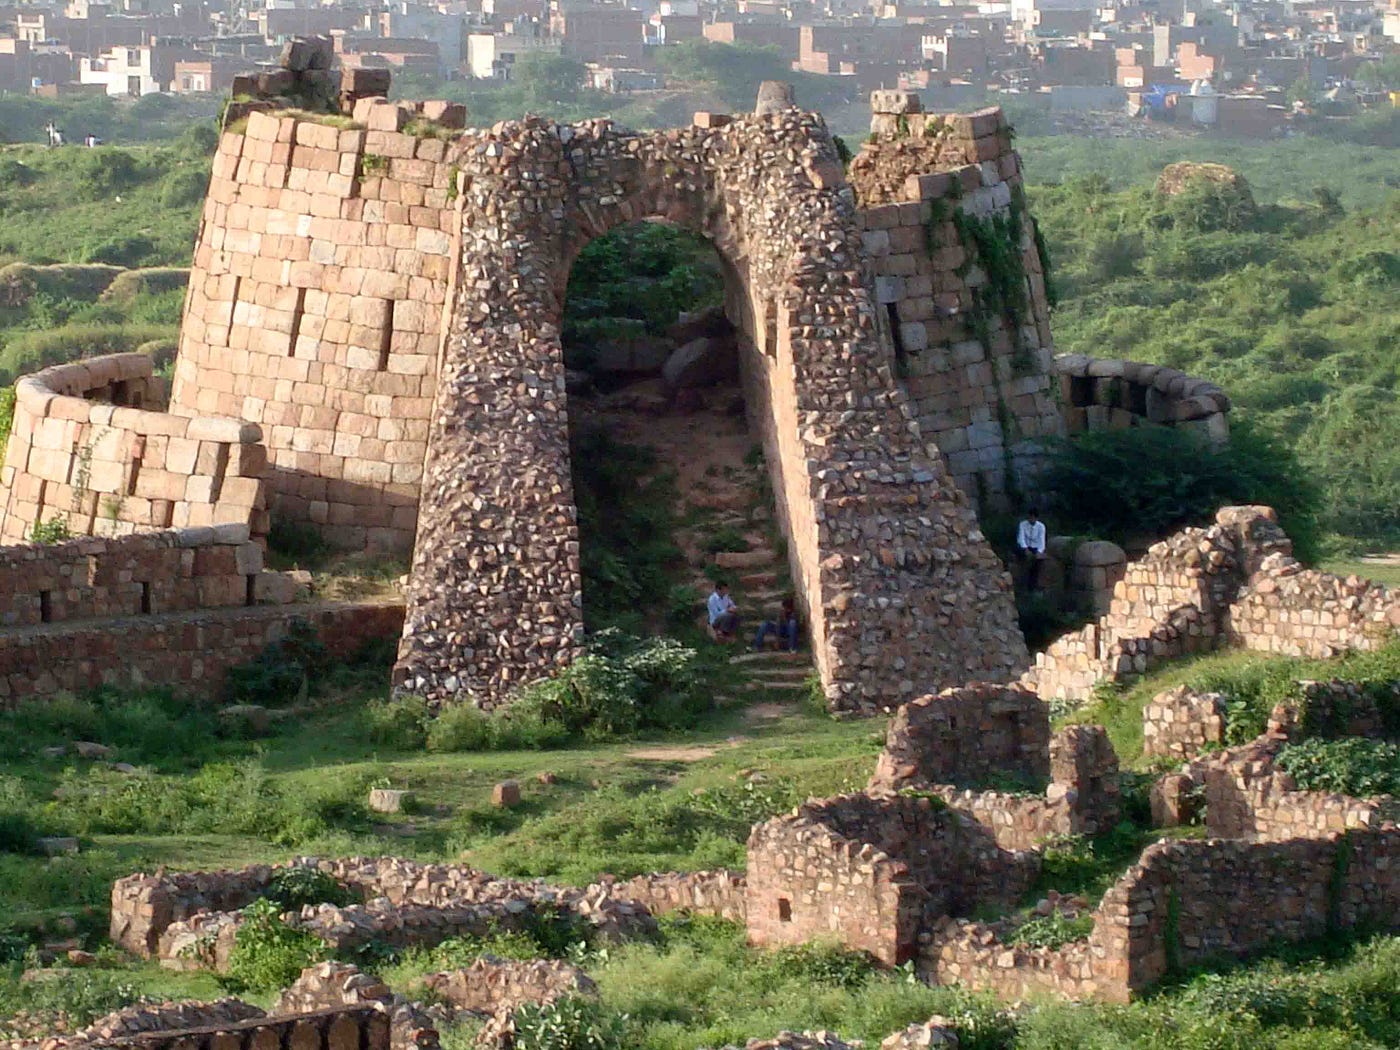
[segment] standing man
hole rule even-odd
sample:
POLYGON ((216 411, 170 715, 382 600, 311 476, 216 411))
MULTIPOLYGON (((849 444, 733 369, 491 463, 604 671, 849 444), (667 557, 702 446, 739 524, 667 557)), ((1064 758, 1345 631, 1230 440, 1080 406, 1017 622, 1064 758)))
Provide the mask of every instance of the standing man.
POLYGON ((732 641, 738 629, 739 621, 736 604, 730 596, 728 584, 721 580, 715 583, 714 589, 707 601, 708 622, 717 639, 722 642, 732 641))
POLYGON ((1040 572, 1045 557, 1046 543, 1046 530, 1043 522, 1039 521, 1037 512, 1031 508, 1027 513, 1026 518, 1019 523, 1017 534, 1018 554, 1021 560, 1027 563, 1027 587, 1030 592, 1038 591, 1040 572))

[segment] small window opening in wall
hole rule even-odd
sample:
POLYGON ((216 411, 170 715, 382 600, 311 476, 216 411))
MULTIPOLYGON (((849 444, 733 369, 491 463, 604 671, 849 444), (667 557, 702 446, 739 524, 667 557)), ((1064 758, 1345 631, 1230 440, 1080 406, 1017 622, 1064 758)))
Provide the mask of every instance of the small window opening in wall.
POLYGON ((52 609, 51 592, 47 590, 40 591, 40 612, 41 622, 46 623, 52 622, 52 609))
POLYGON ((890 302, 885 304, 894 352, 896 368, 901 376, 906 363, 906 350, 903 342, 896 303, 890 302))
POLYGON ((256 586, 257 574, 247 574, 246 580, 245 605, 252 606, 256 604, 256 586))
POLYGON ((140 612, 144 615, 150 615, 152 612, 152 590, 151 583, 144 580, 141 584, 141 591, 140 612))
POLYGON ((389 366, 394 331, 393 320, 393 304, 390 302, 387 317, 380 334, 379 358, 378 370, 382 372, 387 371, 389 366))
POLYGON ((787 898, 779 898, 778 903, 778 917, 781 922, 792 922, 791 901, 787 898))

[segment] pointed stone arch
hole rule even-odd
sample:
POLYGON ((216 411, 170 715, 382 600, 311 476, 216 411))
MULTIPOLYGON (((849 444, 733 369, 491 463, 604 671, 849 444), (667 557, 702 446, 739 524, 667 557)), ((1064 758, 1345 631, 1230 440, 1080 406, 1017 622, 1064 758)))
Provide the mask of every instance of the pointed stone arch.
POLYGON ((832 706, 849 710, 888 706, 948 683, 1014 677, 1027 662, 1007 578, 933 445, 923 440, 892 375, 892 353, 879 323, 851 198, 822 118, 789 109, 713 127, 635 133, 601 120, 562 126, 533 117, 468 134, 457 144, 459 250, 423 480, 418 535, 395 683, 435 704, 468 699, 486 708, 505 702, 514 689, 571 661, 582 641, 580 564, 570 468, 560 318, 570 266, 585 244, 616 226, 655 215, 701 234, 714 244, 745 308, 736 318, 753 347, 743 364, 747 400, 759 419, 798 596, 809 623, 816 663, 832 706))

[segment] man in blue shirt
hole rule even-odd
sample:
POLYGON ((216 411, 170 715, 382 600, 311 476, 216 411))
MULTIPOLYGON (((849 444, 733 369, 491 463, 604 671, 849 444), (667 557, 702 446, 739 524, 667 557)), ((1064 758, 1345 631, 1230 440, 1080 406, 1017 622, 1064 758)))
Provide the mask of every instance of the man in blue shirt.
POLYGON ((736 604, 730 596, 728 584, 722 580, 716 582, 712 593, 707 600, 707 609, 709 625, 718 640, 725 642, 731 641, 738 629, 739 621, 736 604))

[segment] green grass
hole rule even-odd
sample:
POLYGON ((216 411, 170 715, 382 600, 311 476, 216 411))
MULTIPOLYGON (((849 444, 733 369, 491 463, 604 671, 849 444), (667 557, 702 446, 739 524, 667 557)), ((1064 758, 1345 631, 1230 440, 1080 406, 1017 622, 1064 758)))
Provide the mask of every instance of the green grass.
POLYGON ((1400 672, 1400 640, 1394 640, 1380 650, 1354 653, 1329 660, 1310 660, 1234 650, 1188 657, 1167 663, 1133 683, 1118 687, 1108 684, 1097 689, 1091 702, 1060 720, 1065 724, 1103 724, 1125 769, 1151 769, 1155 762, 1143 757, 1142 711, 1147 702, 1163 691, 1185 684, 1195 690, 1222 692, 1232 704, 1229 712, 1231 743, 1243 742, 1263 731, 1266 717, 1276 702, 1297 697, 1296 681, 1336 678, 1365 683, 1392 682, 1400 672))
POLYGON ((1369 561, 1358 559, 1331 559, 1322 561, 1318 567, 1325 571, 1342 577, 1353 575, 1372 580, 1389 588, 1400 588, 1400 557, 1385 562, 1369 561))

